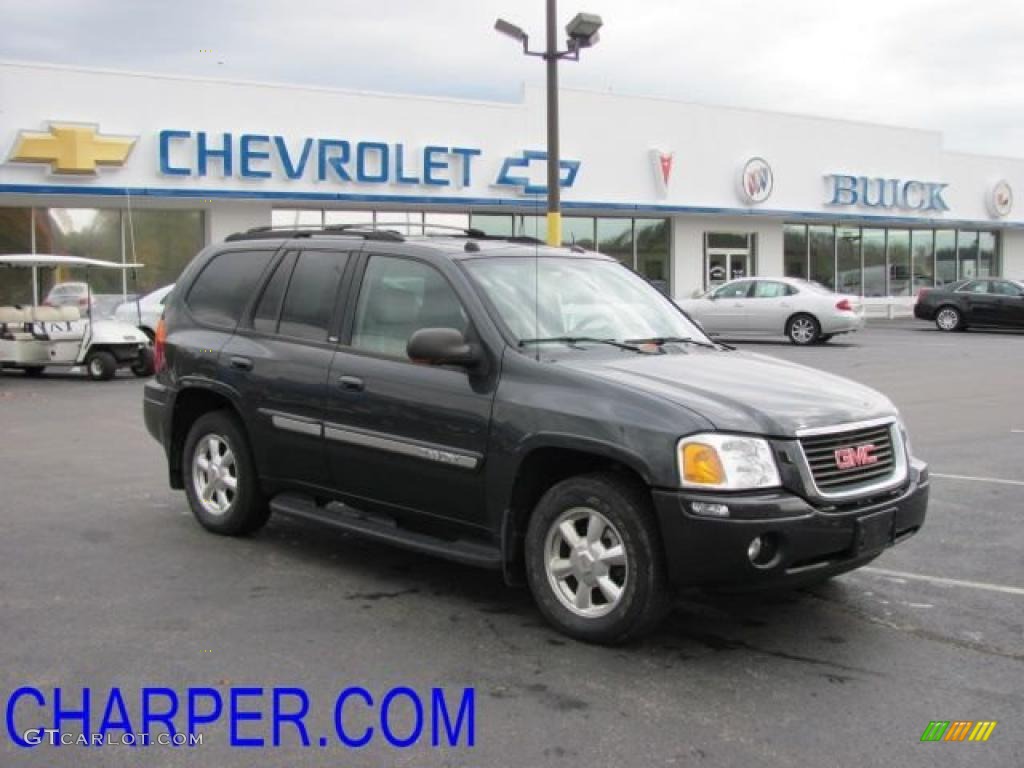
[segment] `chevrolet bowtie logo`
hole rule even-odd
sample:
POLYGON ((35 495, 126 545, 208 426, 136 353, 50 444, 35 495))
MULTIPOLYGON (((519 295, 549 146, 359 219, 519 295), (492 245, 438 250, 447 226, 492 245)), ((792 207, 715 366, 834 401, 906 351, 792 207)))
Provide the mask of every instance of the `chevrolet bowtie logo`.
MULTIPOLYGON (((547 183, 535 183, 531 177, 531 172, 543 172, 546 167, 547 151, 525 150, 520 157, 506 157, 494 185, 519 187, 519 193, 529 195, 541 195, 547 193, 547 183), (525 171, 525 175, 520 175, 517 171, 525 171)), ((563 188, 571 188, 575 182, 582 161, 559 159, 559 186, 563 188)))
POLYGON ((98 166, 123 166, 136 140, 130 137, 103 135, 97 133, 96 126, 84 124, 66 123, 49 123, 49 132, 20 131, 8 160, 12 162, 49 163, 51 172, 61 174, 96 174, 98 166))

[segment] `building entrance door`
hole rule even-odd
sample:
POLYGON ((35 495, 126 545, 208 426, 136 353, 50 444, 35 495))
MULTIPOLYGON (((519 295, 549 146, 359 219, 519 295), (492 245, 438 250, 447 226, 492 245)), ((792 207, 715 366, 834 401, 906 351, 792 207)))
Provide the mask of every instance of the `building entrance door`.
POLYGON ((710 290, 728 281, 751 276, 753 272, 752 254, 748 250, 708 248, 707 253, 705 282, 706 286, 710 290))

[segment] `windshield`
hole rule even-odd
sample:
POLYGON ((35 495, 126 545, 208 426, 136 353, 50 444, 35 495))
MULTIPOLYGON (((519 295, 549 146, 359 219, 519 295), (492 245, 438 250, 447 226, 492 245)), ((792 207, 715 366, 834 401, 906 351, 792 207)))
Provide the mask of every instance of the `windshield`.
POLYGON ((620 341, 659 338, 689 338, 707 342, 705 335, 686 318, 671 301, 644 280, 617 262, 577 257, 559 258, 488 257, 463 261, 475 281, 483 290, 517 340, 581 338, 603 339, 620 341))

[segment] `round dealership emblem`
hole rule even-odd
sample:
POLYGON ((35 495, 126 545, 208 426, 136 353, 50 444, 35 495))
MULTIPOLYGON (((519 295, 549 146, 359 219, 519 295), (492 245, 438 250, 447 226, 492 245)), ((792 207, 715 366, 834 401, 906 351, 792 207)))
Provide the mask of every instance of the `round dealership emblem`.
POLYGON ((748 160, 741 170, 739 181, 741 199, 750 204, 758 204, 767 200, 771 195, 773 188, 773 173, 770 165, 763 158, 755 157, 748 160))
POLYGON ((989 210, 992 216, 1000 218, 1006 217, 1011 212, 1013 205, 1013 195, 1012 188, 1006 180, 999 180, 991 189, 988 198, 988 204, 989 210))

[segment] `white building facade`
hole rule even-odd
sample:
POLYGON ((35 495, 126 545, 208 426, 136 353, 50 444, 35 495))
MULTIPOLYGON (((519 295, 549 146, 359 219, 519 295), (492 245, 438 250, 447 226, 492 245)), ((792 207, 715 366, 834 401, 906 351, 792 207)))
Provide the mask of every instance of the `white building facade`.
MULTIPOLYGON (((260 226, 410 221, 475 227, 491 233, 545 236, 544 90, 526 88, 519 103, 492 103, 77 69, 38 64, 0 62, 0 252, 48 251, 147 263, 144 286, 169 283, 199 247, 239 230, 260 226)), ((730 278, 751 275, 806 276, 879 305, 909 305, 918 289, 965 277, 995 275, 1024 277, 1024 202, 1013 198, 1024 186, 1024 160, 947 152, 936 132, 608 94, 562 91, 563 239, 614 255, 682 297, 730 278)))

